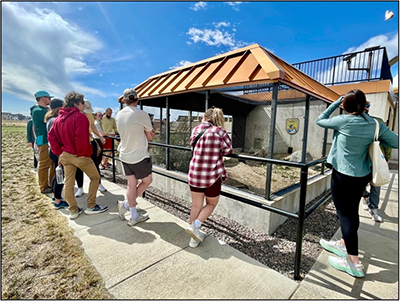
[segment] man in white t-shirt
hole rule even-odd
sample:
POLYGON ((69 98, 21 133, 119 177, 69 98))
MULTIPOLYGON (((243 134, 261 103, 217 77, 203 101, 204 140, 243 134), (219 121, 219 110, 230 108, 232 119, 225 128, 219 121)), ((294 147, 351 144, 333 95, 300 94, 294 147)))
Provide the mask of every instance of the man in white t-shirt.
POLYGON ((152 182, 152 164, 150 156, 148 152, 148 142, 153 140, 155 133, 148 114, 137 107, 139 100, 136 92, 133 88, 129 88, 124 91, 123 97, 126 107, 117 113, 116 120, 117 126, 121 139, 119 147, 120 156, 123 166, 128 185, 126 195, 128 200, 122 201, 118 201, 118 211, 121 219, 125 221, 125 213, 129 208, 131 215, 128 225, 133 226, 140 222, 146 221, 149 217, 146 212, 139 212, 136 208, 136 198, 144 192, 152 182), (139 178, 142 182, 138 185, 139 178))

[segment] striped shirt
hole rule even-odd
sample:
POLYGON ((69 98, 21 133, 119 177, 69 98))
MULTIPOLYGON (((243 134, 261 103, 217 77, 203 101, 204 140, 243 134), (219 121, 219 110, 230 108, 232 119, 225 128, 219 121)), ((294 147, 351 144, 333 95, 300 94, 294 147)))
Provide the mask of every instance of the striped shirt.
MULTIPOLYGON (((220 176, 222 181, 226 180, 228 176, 223 161, 223 155, 232 153, 232 145, 231 140, 227 132, 222 128, 215 126, 211 126, 200 138, 194 148, 193 156, 190 162, 188 180, 189 185, 200 188, 206 188, 212 186, 220 176)), ((209 122, 204 122, 193 129, 190 141, 190 146, 193 147, 193 143, 197 136, 206 126, 211 125, 209 122)))

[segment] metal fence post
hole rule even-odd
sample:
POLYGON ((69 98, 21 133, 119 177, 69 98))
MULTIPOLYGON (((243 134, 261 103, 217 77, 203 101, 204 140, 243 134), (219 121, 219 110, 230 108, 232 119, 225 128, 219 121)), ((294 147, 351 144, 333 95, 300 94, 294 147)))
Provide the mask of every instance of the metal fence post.
MULTIPOLYGON (((168 99, 168 95, 166 98, 166 130, 165 128, 166 136, 166 144, 169 145, 170 145, 170 109, 168 99)), ((171 148, 167 147, 166 152, 166 169, 169 170, 170 170, 170 149, 171 148)))
MULTIPOLYGON (((279 82, 273 84, 273 89, 271 107, 270 127, 269 134, 269 148, 268 155, 272 160, 273 158, 275 136, 276 116, 278 96, 278 92, 279 82)), ((265 198, 269 201, 271 194, 271 190, 272 168, 272 163, 267 163, 266 184, 265 198)))
POLYGON ((305 112, 304 123, 303 136, 302 153, 302 157, 301 162, 305 163, 306 161, 307 144, 308 138, 308 130, 310 106, 310 95, 307 95, 306 98, 305 112))
POLYGON ((302 247, 303 236, 304 232, 305 212, 306 197, 307 189, 308 168, 309 167, 305 166, 301 168, 300 185, 300 197, 299 208, 298 217, 299 215, 298 224, 297 237, 296 246, 295 259, 294 280, 301 280, 300 269, 301 265, 302 247))

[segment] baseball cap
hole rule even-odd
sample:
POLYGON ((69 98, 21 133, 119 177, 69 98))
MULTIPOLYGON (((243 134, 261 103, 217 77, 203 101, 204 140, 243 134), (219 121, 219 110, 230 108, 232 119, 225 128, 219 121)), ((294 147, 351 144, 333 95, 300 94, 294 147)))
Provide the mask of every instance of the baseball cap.
POLYGON ((129 88, 125 90, 123 94, 124 100, 133 100, 138 99, 138 97, 136 92, 133 88, 129 88))
POLYGON ((62 107, 64 102, 61 99, 55 98, 51 100, 50 104, 50 108, 53 109, 57 108, 62 107))
POLYGON ((94 113, 93 112, 93 108, 92 110, 91 102, 87 100, 85 100, 84 103, 85 103, 85 107, 84 112, 88 114, 94 113))
POLYGON ((52 98, 55 96, 50 96, 50 95, 47 91, 41 90, 37 91, 35 94, 35 98, 45 97, 49 97, 52 98))

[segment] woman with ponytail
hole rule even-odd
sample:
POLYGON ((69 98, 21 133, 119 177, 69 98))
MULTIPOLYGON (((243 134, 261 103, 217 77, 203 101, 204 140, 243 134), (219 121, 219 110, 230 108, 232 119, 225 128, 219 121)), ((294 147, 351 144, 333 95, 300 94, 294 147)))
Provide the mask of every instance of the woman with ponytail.
POLYGON ((218 203, 221 190, 221 183, 227 179, 227 173, 223 161, 223 156, 232 153, 232 145, 231 140, 228 134, 224 129, 224 117, 221 109, 213 107, 207 110, 203 116, 202 123, 193 129, 190 141, 190 145, 193 151, 193 156, 190 162, 188 181, 191 190, 192 204, 190 215, 190 225, 185 231, 192 236, 189 245, 191 247, 197 247, 199 243, 203 241, 205 234, 200 231, 200 227, 211 214, 218 203), (204 198, 207 205, 203 207, 204 198))
MULTIPOLYGON (((360 222, 358 213, 360 200, 365 186, 372 180, 371 163, 368 153, 368 147, 374 141, 375 125, 374 119, 364 113, 367 102, 365 95, 361 90, 356 89, 348 92, 345 96, 340 98, 329 106, 318 118, 316 122, 321 127, 334 130, 332 146, 326 162, 333 168, 331 180, 331 187, 332 197, 339 218, 342 237, 341 241, 327 241, 321 238, 320 243, 327 251, 335 253, 338 257, 331 256, 327 259, 333 267, 356 277, 364 277, 364 272, 358 256, 358 230, 360 222), (347 114, 329 118, 330 116, 341 104, 347 114)), ((379 122, 379 134, 378 138, 382 145, 393 148, 398 148, 398 135, 388 129, 384 123, 379 122)))

